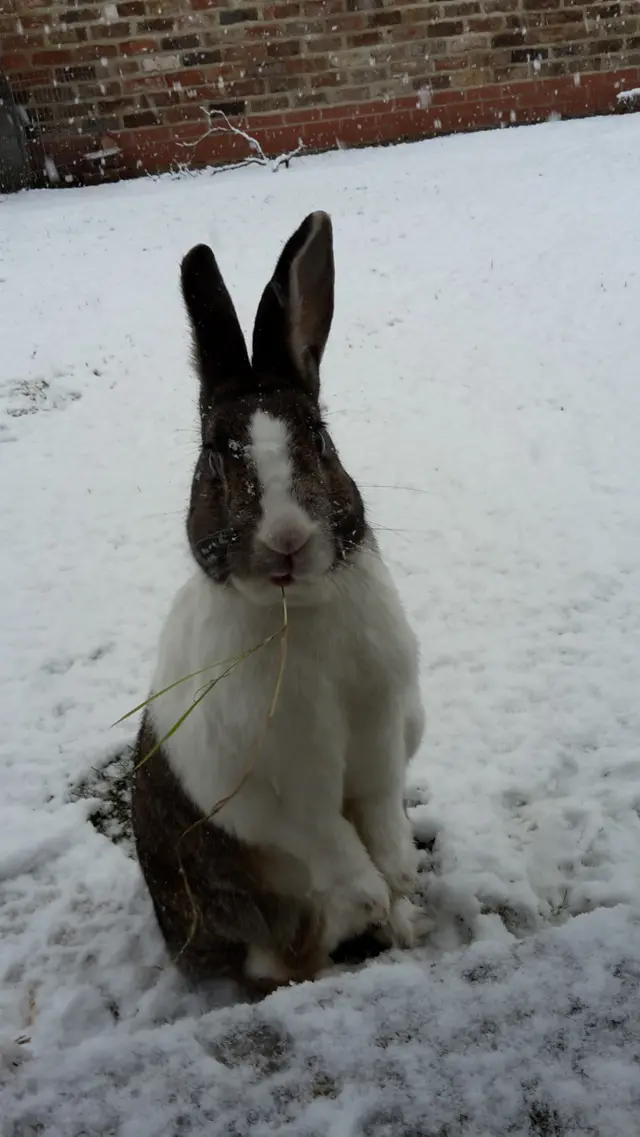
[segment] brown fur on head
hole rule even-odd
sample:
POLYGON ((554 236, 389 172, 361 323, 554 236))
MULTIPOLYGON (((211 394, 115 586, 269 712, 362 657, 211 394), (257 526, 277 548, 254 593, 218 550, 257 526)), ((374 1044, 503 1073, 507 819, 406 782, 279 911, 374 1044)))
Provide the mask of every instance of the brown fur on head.
POLYGON ((199 372, 202 448, 195 468, 187 526, 190 548, 198 564, 217 583, 260 585, 268 581, 309 582, 331 573, 344 564, 363 541, 366 531, 363 503, 355 483, 345 471, 324 423, 319 404, 320 384, 319 369, 333 317, 334 277, 332 226, 326 213, 310 214, 286 244, 261 299, 255 321, 251 362, 232 301, 210 248, 200 245, 189 251, 182 264, 182 292, 192 325, 195 358, 199 372), (281 425, 282 462, 288 461, 291 541, 280 540, 276 517, 272 533, 265 521, 267 488, 261 475, 256 430, 267 421, 281 425))

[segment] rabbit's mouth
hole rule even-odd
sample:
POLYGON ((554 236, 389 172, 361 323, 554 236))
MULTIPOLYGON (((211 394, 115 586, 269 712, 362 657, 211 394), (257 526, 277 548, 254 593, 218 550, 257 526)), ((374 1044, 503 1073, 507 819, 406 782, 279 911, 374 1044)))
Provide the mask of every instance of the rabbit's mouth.
POLYGON ((289 572, 284 572, 286 573, 272 574, 269 579, 273 585, 282 588, 288 587, 294 584, 296 579, 293 573, 289 572))
POLYGON ((328 572, 318 575, 292 572, 286 575, 282 574, 275 575, 267 574, 246 576, 230 574, 230 584, 248 600, 259 606, 272 606, 281 604, 283 594, 289 607, 312 606, 326 602, 332 595, 332 573, 328 572))

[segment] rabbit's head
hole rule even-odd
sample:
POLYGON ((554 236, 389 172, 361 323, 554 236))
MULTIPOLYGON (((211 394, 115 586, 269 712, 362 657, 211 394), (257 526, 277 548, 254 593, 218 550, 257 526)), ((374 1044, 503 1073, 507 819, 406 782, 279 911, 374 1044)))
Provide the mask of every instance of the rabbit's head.
POLYGON ((310 213, 285 246, 259 304, 255 322, 251 361, 233 304, 211 249, 204 245, 195 246, 182 261, 182 292, 192 325, 195 358, 200 379, 201 450, 194 474, 187 526, 191 550, 197 562, 214 582, 232 585, 256 603, 278 602, 282 586, 293 602, 312 603, 327 594, 333 580, 361 545, 367 533, 362 499, 356 486, 343 467, 321 415, 319 368, 331 326, 334 304, 334 271, 332 225, 327 213, 310 213))

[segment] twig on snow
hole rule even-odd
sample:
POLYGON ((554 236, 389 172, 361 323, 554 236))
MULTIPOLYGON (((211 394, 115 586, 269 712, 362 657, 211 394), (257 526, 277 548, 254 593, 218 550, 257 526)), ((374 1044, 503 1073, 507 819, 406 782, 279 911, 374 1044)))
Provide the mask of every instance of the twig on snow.
MULTIPOLYGON (((304 149, 304 145, 300 139, 298 145, 294 150, 283 153, 272 159, 266 155, 259 141, 246 131, 232 124, 224 111, 217 109, 209 110, 204 107, 200 107, 207 118, 209 125, 201 136, 190 142, 182 142, 177 144, 185 149, 195 150, 206 138, 216 134, 232 134, 245 140, 249 147, 251 152, 248 157, 239 161, 223 166, 212 168, 212 174, 224 170, 235 169, 255 164, 265 166, 275 173, 282 166, 288 168, 291 160, 302 153, 304 149), (222 121, 220 125, 214 125, 213 120, 217 118, 222 121)), ((178 168, 180 172, 190 172, 191 158, 188 162, 179 164, 178 168)))
POLYGON ((623 111, 636 111, 640 110, 640 87, 623 90, 617 93, 616 98, 617 109, 623 111))

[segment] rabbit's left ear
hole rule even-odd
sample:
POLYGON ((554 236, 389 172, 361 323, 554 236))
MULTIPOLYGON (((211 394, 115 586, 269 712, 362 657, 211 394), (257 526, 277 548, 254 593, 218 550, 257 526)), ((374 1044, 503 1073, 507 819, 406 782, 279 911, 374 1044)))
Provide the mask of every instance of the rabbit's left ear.
POLYGON ((212 250, 202 244, 191 249, 181 263, 181 281, 183 298, 189 315, 192 328, 195 358, 200 378, 201 389, 200 398, 201 412, 205 412, 215 400, 221 387, 231 382, 244 388, 251 382, 251 368, 244 338, 235 309, 212 250))
POLYGON ((256 317, 253 336, 253 367, 255 373, 265 373, 279 377, 303 388, 316 400, 319 392, 319 369, 331 326, 334 308, 334 265, 332 224, 328 214, 318 211, 309 215, 283 248, 274 273, 261 298, 256 317))

